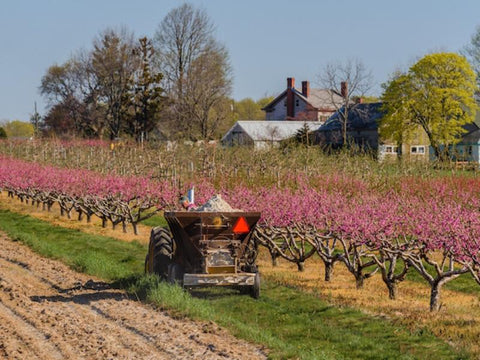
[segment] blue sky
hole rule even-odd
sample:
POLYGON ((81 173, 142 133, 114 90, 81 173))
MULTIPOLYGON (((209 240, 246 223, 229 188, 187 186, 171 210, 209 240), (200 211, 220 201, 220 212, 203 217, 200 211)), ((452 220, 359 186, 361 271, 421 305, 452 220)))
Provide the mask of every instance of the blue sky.
MULTIPOLYGON (((317 77, 326 63, 348 59, 359 59, 372 71, 376 85, 374 95, 380 95, 380 84, 386 81, 391 73, 399 68, 405 69, 414 61, 427 53, 437 51, 458 51, 466 45, 480 23, 480 0, 404 0, 400 1, 378 0, 191 0, 191 4, 204 8, 216 26, 216 36, 229 50, 234 76, 233 97, 237 100, 247 97, 257 99, 266 95, 274 95, 284 90, 287 76, 295 77, 298 85, 302 80, 310 80, 313 88, 317 77)), ((125 26, 137 36, 153 36, 162 18, 172 9, 184 3, 178 0, 0 0, 0 120, 28 120, 36 100, 41 116, 45 113, 46 104, 38 91, 39 84, 48 67, 56 63, 61 64, 81 48, 90 49, 94 37, 107 27, 125 26)))

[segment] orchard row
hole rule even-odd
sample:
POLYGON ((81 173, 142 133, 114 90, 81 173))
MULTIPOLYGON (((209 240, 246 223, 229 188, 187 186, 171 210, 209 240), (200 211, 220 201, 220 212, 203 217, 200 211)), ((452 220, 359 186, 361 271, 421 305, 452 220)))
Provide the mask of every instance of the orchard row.
MULTIPOLYGON (((280 257, 297 264, 299 270, 303 270, 307 260, 317 253, 325 265, 325 280, 330 281, 336 264, 344 264, 354 277, 358 288, 363 286, 364 281, 379 271, 392 299, 396 297, 398 284, 405 279, 409 271, 418 271, 431 287, 430 307, 433 311, 440 307, 440 289, 447 282, 468 273, 480 284, 480 199, 476 191, 479 185, 477 179, 449 178, 424 180, 408 176, 392 187, 374 188, 367 182, 342 175, 328 175, 309 177, 302 175, 293 175, 288 183, 295 183, 295 187, 257 186, 237 185, 233 187, 217 189, 206 179, 198 179, 195 183, 197 201, 201 204, 217 192, 234 207, 247 211, 259 211, 263 214, 254 238, 268 249, 274 262, 280 257)), ((159 211, 175 209, 179 197, 191 183, 182 188, 168 180, 157 180, 145 177, 104 175, 87 170, 58 168, 0 156, 0 187, 13 197, 50 209, 55 202, 68 217, 75 210, 81 219, 84 215, 89 220, 94 215, 102 219, 104 227, 109 220, 113 226, 132 224, 135 232, 139 222, 159 211)))

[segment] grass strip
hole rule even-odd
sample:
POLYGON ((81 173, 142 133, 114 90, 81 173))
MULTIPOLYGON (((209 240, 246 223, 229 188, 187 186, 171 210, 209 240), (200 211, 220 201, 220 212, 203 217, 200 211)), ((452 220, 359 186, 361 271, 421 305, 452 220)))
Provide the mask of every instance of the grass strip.
POLYGON ((144 225, 154 227, 158 226, 162 226, 163 227, 168 225, 163 215, 157 214, 146 219, 141 222, 144 225))
POLYGON ((122 242, 113 238, 89 234, 77 230, 60 227, 32 217, 0 209, 0 228, 7 233, 12 240, 21 242, 27 245, 36 252, 46 257, 60 260, 75 270, 107 280, 116 280, 138 274, 139 270, 143 268, 147 246, 136 242, 122 242))
POLYGON ((239 295, 238 291, 218 288, 196 290, 192 294, 159 281, 157 276, 146 276, 142 274, 146 245, 118 241, 112 238, 87 234, 76 230, 62 228, 28 216, 0 209, 0 227, 12 239, 26 244, 42 255, 63 261, 74 269, 111 281, 141 298, 149 301, 177 316, 188 316, 196 319, 211 320, 229 329, 236 336, 265 345, 270 350, 269 357, 273 359, 295 358, 302 359, 428 359, 432 358, 451 359, 468 359, 468 354, 454 349, 425 330, 412 333, 400 326, 381 318, 367 315, 355 309, 335 307, 313 295, 265 281, 262 286, 262 297, 257 301, 246 295, 239 295))

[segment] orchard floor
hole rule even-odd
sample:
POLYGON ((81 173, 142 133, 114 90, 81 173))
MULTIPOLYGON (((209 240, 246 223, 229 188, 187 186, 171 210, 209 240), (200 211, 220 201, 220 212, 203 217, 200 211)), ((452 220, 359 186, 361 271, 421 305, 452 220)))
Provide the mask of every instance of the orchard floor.
MULTIPOLYGON (((363 289, 356 290, 354 278, 341 263, 336 265, 334 275, 331 282, 323 282, 323 267, 319 258, 307 259, 305 272, 298 272, 295 265, 281 260, 278 266, 272 268, 268 252, 262 251, 258 260, 261 275, 266 278, 313 293, 337 306, 347 306, 359 309, 366 313, 383 318, 388 321, 406 326, 413 332, 429 331, 453 346, 471 352, 475 358, 480 358, 480 304, 480 286, 469 293, 442 289, 442 306, 439 312, 430 313, 429 308, 429 288, 425 283, 406 280, 399 284, 398 299, 389 301, 387 290, 379 274, 367 280, 363 289)), ((34 206, 20 203, 20 201, 7 198, 5 192, 0 195, 0 207, 33 216, 61 226, 78 229, 86 232, 114 237, 124 241, 136 240, 142 243, 148 243, 150 227, 139 225, 139 235, 134 236, 130 227, 125 235, 121 229, 102 228, 97 218, 90 225, 84 221, 80 222, 73 217, 69 219, 59 216, 59 210, 54 208, 51 212, 42 211, 34 206)))

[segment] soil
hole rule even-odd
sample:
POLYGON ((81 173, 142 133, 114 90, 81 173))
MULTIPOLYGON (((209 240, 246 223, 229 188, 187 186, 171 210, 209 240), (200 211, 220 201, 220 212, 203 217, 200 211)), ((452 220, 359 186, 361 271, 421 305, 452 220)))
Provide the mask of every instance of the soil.
POLYGON ((126 293, 94 278, 73 271, 62 263, 40 257, 25 246, 7 239, 5 235, 0 233, 0 358, 11 359, 266 359, 263 349, 235 338, 211 322, 196 322, 184 319, 174 319, 166 313, 128 297, 126 293))

